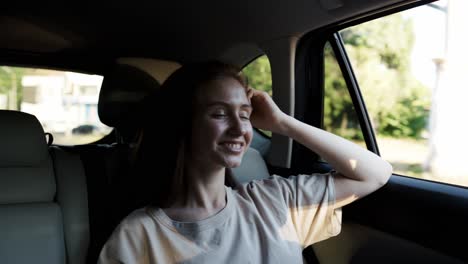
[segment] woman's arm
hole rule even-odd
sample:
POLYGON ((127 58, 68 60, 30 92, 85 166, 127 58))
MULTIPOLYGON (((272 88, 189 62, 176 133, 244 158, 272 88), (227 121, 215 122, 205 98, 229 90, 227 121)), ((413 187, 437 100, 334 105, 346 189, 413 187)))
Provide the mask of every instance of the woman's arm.
POLYGON ((251 118, 253 125, 259 128, 267 130, 290 137, 315 152, 328 162, 337 172, 335 176, 336 208, 341 207, 369 194, 378 189, 386 183, 392 174, 392 166, 377 155, 345 139, 325 131, 306 124, 295 119, 283 113, 276 105, 268 94, 251 89, 248 93, 253 107, 253 112, 251 118))

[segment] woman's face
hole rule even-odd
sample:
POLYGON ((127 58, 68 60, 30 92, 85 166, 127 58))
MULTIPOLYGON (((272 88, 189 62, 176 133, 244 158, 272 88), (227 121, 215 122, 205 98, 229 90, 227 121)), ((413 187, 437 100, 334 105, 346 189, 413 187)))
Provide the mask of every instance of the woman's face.
POLYGON ((252 141, 252 127, 250 121, 250 116, 252 109, 244 87, 235 79, 227 77, 209 82, 199 89, 195 98, 195 110, 192 131, 191 160, 198 164, 215 168, 223 167, 232 168, 240 165, 243 155, 252 141))

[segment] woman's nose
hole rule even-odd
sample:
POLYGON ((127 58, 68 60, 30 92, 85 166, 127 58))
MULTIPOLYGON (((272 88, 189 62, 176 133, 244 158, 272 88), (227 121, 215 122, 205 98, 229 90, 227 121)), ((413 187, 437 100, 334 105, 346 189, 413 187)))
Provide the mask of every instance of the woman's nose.
POLYGON ((237 117, 235 118, 233 118, 230 123, 230 127, 229 132, 234 135, 242 135, 246 133, 247 131, 247 127, 241 119, 242 118, 237 117))

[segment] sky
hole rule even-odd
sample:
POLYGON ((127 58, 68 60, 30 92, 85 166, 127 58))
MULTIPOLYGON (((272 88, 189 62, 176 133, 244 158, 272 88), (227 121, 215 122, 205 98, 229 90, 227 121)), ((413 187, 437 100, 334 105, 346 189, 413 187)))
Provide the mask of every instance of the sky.
MULTIPOLYGON (((404 12, 403 15, 413 19, 415 38, 411 61, 412 71, 415 77, 425 85, 428 87, 433 88, 436 81, 436 68, 433 59, 444 57, 445 49, 446 22, 445 13, 435 8, 427 6, 421 6, 404 12)), ((434 2, 441 6, 446 6, 447 0, 434 2)))
POLYGON ((415 44, 412 56, 412 71, 414 76, 433 90, 433 96, 430 123, 431 146, 434 146, 435 155, 431 163, 433 173, 442 177, 464 179, 468 185, 468 166, 464 166, 466 162, 466 149, 468 149, 468 122, 463 121, 464 117, 468 111, 468 105, 465 100, 468 96, 468 53, 466 49, 468 42, 466 31, 468 20, 466 13, 468 6, 468 0, 446 0, 434 2, 443 6, 449 3, 448 13, 429 7, 420 7, 407 11, 407 16, 413 18, 415 34, 415 44), (445 58, 444 69, 441 73, 438 87, 434 91, 436 73, 433 61, 434 58, 445 58), (448 28, 448 34, 444 33, 448 28))

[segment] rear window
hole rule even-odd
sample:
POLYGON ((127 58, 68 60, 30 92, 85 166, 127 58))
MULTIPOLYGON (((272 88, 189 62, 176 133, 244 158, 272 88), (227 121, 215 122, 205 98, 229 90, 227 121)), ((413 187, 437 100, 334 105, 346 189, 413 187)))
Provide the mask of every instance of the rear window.
POLYGON ((61 145, 74 145, 90 143, 100 139, 109 133, 113 129, 100 122, 97 112, 97 105, 103 78, 102 76, 65 71, 60 71, 44 69, 0 66, 0 109, 17 110, 35 115, 42 125, 45 132, 51 133, 54 139, 53 143, 61 145))

